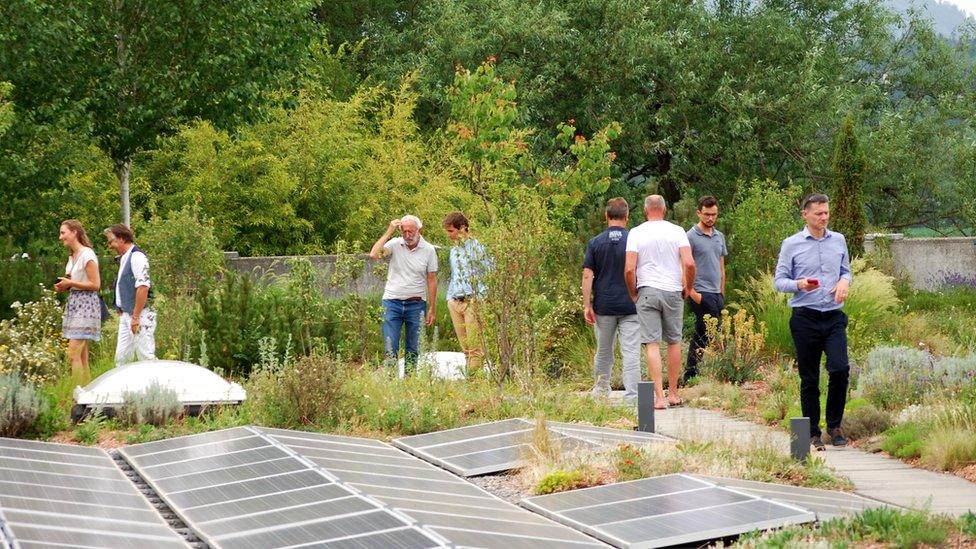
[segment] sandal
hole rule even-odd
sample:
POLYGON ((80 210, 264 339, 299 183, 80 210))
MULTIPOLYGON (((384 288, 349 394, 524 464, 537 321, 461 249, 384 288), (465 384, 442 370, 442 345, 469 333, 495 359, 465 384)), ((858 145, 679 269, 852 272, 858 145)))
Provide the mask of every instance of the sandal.
POLYGON ((671 401, 669 398, 668 402, 668 406, 673 407, 679 407, 684 405, 684 403, 683 399, 679 398, 678 397, 677 401, 671 401))
POLYGON ((655 402, 654 407, 655 410, 664 410, 668 409, 669 406, 666 400, 662 403, 659 403, 655 402))

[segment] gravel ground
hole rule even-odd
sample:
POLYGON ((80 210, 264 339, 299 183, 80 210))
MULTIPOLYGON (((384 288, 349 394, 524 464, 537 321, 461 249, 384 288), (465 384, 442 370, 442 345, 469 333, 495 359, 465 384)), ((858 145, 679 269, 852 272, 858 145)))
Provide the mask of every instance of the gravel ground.
POLYGON ((499 474, 501 475, 486 475, 468 478, 467 480, 496 496, 511 503, 516 504, 524 497, 530 496, 531 494, 523 490, 515 475, 499 474))

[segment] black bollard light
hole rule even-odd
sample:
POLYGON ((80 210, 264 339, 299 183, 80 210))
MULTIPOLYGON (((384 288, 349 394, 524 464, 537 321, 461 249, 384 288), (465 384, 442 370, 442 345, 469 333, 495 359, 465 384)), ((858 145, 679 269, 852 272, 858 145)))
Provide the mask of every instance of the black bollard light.
POLYGON ((792 458, 798 461, 804 461, 810 452, 810 419, 806 417, 797 417, 790 419, 791 436, 790 451, 792 458))
POLYGON ((638 382, 637 398, 638 418, 638 425, 637 430, 651 433, 655 432, 654 403, 654 381, 638 382))

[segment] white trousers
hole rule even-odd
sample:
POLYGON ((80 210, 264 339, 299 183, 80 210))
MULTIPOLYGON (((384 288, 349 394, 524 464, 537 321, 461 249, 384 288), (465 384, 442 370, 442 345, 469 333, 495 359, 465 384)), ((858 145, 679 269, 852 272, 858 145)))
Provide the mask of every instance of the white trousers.
POLYGON ((134 360, 155 360, 155 349, 154 334, 156 326, 156 312, 148 308, 144 308, 140 315, 140 324, 138 333, 132 333, 131 326, 131 314, 123 312, 120 316, 115 361, 117 367, 134 360))

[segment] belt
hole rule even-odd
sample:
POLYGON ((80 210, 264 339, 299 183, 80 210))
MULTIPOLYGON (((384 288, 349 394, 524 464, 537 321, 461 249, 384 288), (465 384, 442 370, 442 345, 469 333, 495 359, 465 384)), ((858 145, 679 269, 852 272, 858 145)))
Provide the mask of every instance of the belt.
POLYGON ((809 316, 823 318, 829 318, 842 313, 842 309, 834 309, 823 311, 807 307, 795 307, 793 312, 809 316))
POLYGON ((423 301, 423 298, 419 296, 415 296, 413 297, 407 298, 400 301, 415 302, 423 301))
POLYGON ((474 299, 475 296, 471 294, 467 295, 464 295, 451 298, 453 300, 457 302, 465 302, 465 301, 474 299))

